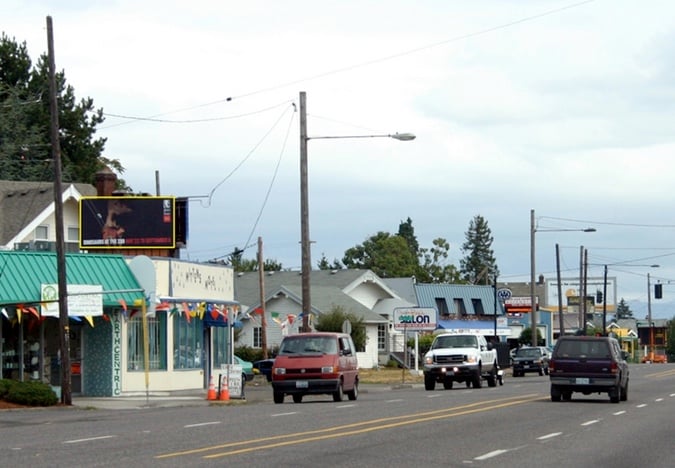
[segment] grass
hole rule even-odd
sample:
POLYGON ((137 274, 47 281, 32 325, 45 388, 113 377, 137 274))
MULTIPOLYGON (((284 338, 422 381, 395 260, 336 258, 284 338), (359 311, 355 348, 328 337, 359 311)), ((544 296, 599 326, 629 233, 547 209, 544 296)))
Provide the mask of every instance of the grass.
POLYGON ((420 375, 414 375, 414 370, 395 368, 382 368, 378 369, 359 369, 360 382, 366 384, 389 384, 412 383, 422 383, 424 378, 420 375))

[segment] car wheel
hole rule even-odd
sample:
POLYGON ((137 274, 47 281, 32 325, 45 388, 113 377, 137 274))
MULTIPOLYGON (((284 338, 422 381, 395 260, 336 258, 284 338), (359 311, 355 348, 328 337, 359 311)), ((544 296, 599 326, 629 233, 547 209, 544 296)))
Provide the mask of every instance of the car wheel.
POLYGON ((620 399, 620 393, 621 391, 620 386, 617 386, 613 388, 608 392, 609 394, 610 402, 613 403, 619 403, 620 399))
POLYGON ((482 371, 480 367, 479 368, 477 372, 473 377, 473 388, 481 388, 482 386, 482 371))
POLYGON ((449 390, 453 388, 453 381, 450 379, 446 378, 443 382, 443 386, 445 390, 449 390))
POLYGON ((274 403, 278 404, 282 404, 284 401, 284 393, 282 392, 274 392, 273 395, 274 403))
POLYGON ((429 391, 433 391, 435 388, 435 379, 433 376, 429 375, 425 375, 424 379, 425 389, 425 390, 429 391))
POLYGON ((472 383, 472 381, 468 380, 465 382, 466 388, 470 388, 472 383))
POLYGON ((348 392, 346 392, 349 400, 353 400, 351 401, 357 400, 358 396, 358 381, 354 381, 354 386, 352 390, 348 392))
POLYGON ((562 394, 558 387, 554 385, 551 385, 550 390, 550 397, 552 402, 560 402, 562 394))
POLYGON ((545 375, 544 374, 544 372, 543 368, 541 368, 538 370, 538 374, 541 376, 545 375))
POLYGON ((626 385, 620 389, 620 401, 627 401, 628 389, 628 382, 626 382, 626 385))
POLYGON ((547 366, 545 369, 544 367, 544 375, 549 375, 549 370, 547 366))
POLYGON ((497 367, 495 362, 492 369, 488 375, 487 378, 488 387, 496 387, 497 383, 497 367))
POLYGON ((301 403, 303 398, 303 395, 301 394, 293 394, 292 398, 293 398, 294 403, 301 403))
POLYGON ((333 401, 336 402, 341 402, 343 399, 343 391, 342 382, 340 382, 337 389, 333 394, 333 401))

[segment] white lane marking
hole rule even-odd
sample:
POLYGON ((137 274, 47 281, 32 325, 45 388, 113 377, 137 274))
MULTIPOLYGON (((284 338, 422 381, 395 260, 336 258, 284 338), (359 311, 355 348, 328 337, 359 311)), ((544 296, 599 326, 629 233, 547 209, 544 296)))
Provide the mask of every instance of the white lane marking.
POLYGON ((675 397, 675 393, 673 393, 668 396, 672 397, 675 397))
POLYGON ((198 423, 186 425, 185 424, 184 428, 189 428, 205 426, 212 425, 221 424, 221 422, 219 421, 213 421, 211 422, 198 423))
POLYGON ((270 415, 271 417, 284 416, 297 414, 297 412, 289 412, 287 413, 279 413, 270 415))
POLYGON ((503 450, 499 449, 501 450, 496 450, 474 458, 474 460, 484 460, 495 457, 502 454, 507 452, 507 450, 503 450))
POLYGON ((399 402, 404 400, 400 399, 393 399, 391 400, 387 400, 386 403, 394 403, 399 402))
POLYGON ((338 408, 348 408, 356 406, 355 404, 347 404, 343 405, 335 406, 338 408))
POLYGON ((556 433, 552 433, 539 437, 538 436, 538 440, 543 440, 562 435, 562 432, 554 432, 556 433))
POLYGON ((81 439, 69 440, 62 442, 65 444, 70 444, 86 442, 97 440, 107 439, 117 437, 114 435, 108 435, 106 436, 102 436, 87 438, 81 439))
POLYGON ((620 411, 613 413, 613 415, 619 415, 627 413, 625 412, 627 411, 624 410, 620 411))
POLYGON ((600 421, 598 420, 591 420, 586 422, 585 422, 580 425, 585 426, 586 426, 594 424, 600 421))
POLYGON ((429 397, 427 398, 434 398, 442 396, 439 394, 432 394, 427 396, 429 397))
POLYGON ((635 406, 638 408, 642 408, 647 406, 647 404, 642 404, 635 406))
POLYGON ((657 402, 663 401, 663 398, 658 398, 654 401, 657 402))

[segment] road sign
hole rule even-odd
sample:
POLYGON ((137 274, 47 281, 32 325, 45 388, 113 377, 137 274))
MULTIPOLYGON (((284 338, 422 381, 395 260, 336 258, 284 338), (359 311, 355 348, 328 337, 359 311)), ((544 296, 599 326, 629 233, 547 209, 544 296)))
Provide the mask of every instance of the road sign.
POLYGON ((509 300, 512 296, 512 292, 510 289, 506 288, 501 288, 497 290, 497 295, 500 300, 503 301, 509 300))

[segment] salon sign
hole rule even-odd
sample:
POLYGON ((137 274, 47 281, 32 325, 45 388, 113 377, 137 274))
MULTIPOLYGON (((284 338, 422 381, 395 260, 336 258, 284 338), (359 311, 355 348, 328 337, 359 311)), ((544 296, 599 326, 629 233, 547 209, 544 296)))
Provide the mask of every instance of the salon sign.
POLYGON ((435 330, 437 327, 437 311, 433 308, 396 308, 394 311, 394 329, 398 331, 414 331, 435 330))

